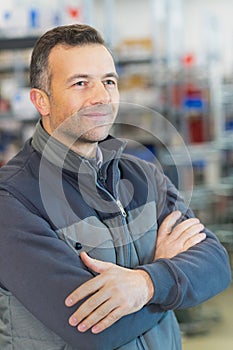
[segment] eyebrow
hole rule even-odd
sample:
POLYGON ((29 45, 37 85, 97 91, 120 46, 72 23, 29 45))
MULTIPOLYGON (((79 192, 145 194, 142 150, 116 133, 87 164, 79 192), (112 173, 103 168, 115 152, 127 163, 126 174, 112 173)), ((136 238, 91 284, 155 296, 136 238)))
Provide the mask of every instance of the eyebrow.
MULTIPOLYGON (((67 82, 68 85, 70 83, 77 79, 83 78, 84 79, 91 78, 94 76, 87 74, 76 74, 68 78, 66 82, 67 82)), ((102 78, 104 79, 107 78, 112 78, 112 77, 116 79, 117 80, 119 80, 119 78, 118 74, 114 72, 112 72, 104 74, 102 78)))

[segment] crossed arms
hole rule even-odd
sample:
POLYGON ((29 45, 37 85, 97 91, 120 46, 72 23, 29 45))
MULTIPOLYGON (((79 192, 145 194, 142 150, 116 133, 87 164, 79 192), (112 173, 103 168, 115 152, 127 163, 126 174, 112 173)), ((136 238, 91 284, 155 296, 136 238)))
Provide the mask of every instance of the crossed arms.
MULTIPOLYGON (((65 302, 67 306, 72 306, 87 297, 88 298, 69 319, 70 326, 76 326, 80 332, 84 332, 91 328, 93 333, 99 333, 110 326, 124 316, 130 314, 139 310, 151 300, 154 293, 156 293, 153 283, 148 273, 142 270, 133 270, 124 268, 114 264, 92 259, 85 253, 81 253, 82 262, 88 267, 99 275, 83 284, 67 297, 65 302)), ((188 219, 174 227, 181 214, 178 210, 166 217, 159 229, 156 247, 154 257, 154 261, 160 258, 164 258, 169 259, 187 250, 193 246, 199 243, 206 238, 206 234, 200 232, 205 228, 197 218, 188 219)))
MULTIPOLYGON (((199 234, 202 228, 198 221, 184 221, 191 223, 190 227, 185 229, 184 223, 176 226, 173 232, 169 234, 172 222, 164 222, 160 227, 154 261, 150 264, 131 270, 125 269, 113 264, 93 260, 83 253, 82 260, 62 241, 58 239, 56 235, 45 220, 32 213, 14 198, 10 195, 2 192, 0 199, 1 240, 0 251, 0 284, 13 293, 22 304, 39 320, 75 348, 78 344, 85 343, 84 349, 107 349, 116 348, 135 338, 155 325, 161 317, 163 310, 189 306, 202 301, 226 288, 230 281, 229 276, 228 259, 225 251, 211 233, 205 230, 205 235, 199 234), (120 277, 113 293, 112 286, 113 278, 117 273, 120 277), (131 326, 130 332, 122 332, 130 322, 131 326), (86 266, 99 274, 95 278, 86 266), (70 297, 74 306, 70 307, 65 306, 64 299, 68 306, 70 297), (101 305, 96 301, 99 297, 101 292, 101 305), (118 299, 125 306, 120 308, 118 299), (96 282, 100 283, 96 291, 96 282), (131 297, 129 301, 127 297, 131 292, 131 297), (82 331, 77 332, 76 325, 82 331), (198 245, 198 240, 205 240, 198 245), (89 328, 93 331, 83 332, 89 328), (174 255, 183 250, 182 254, 174 255), (9 221, 9 211, 12 215, 9 221), (117 288, 120 282, 122 288, 117 288), (205 281, 209 278, 208 285, 205 281), (171 299, 171 294, 176 297, 171 299), (179 242, 178 246, 173 244, 179 242), (72 319, 71 314, 76 320, 72 319), (80 287, 76 289, 79 283, 80 287)), ((176 223, 177 218, 172 217, 176 223)))

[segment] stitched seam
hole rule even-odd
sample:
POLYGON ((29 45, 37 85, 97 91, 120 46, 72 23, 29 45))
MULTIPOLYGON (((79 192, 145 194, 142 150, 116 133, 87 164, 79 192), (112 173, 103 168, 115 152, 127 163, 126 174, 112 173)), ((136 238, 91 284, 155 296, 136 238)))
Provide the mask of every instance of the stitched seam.
POLYGON ((11 299, 9 295, 8 300, 8 306, 10 322, 11 339, 11 344, 12 350, 14 350, 14 346, 13 335, 13 324, 12 319, 11 304, 11 299))

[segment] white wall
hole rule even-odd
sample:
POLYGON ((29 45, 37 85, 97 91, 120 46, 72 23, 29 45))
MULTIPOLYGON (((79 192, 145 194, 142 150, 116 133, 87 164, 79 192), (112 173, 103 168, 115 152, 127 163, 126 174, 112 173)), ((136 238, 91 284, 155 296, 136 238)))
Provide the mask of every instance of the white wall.
MULTIPOLYGON (((198 64, 206 64, 206 59, 211 57, 220 60, 224 71, 229 74, 233 71, 233 0, 181 0, 183 5, 183 13, 182 17, 183 25, 183 32, 172 40, 172 45, 180 45, 183 49, 183 53, 194 53, 197 57, 198 64)), ((114 5, 110 15, 104 12, 104 8, 105 0, 93 0, 94 8, 93 20, 96 27, 107 35, 112 34, 114 44, 125 37, 144 37, 154 35, 154 31, 157 27, 154 22, 157 15, 152 11, 152 3, 165 3, 170 1, 174 4, 174 0, 117 0, 113 1, 114 5)), ((168 22, 167 17, 164 22, 165 29, 168 26, 168 22)), ((162 40, 167 40, 165 36, 162 40)))
POLYGON ((184 46, 186 51, 193 51, 201 61, 204 60, 206 54, 210 53, 215 54, 217 59, 221 61, 225 72, 233 72, 233 0, 183 0, 184 6, 184 26, 185 30, 184 41, 184 46))
POLYGON ((111 1, 113 4, 109 14, 107 13, 105 5, 107 1, 103 0, 93 0, 94 10, 93 19, 93 23, 102 33, 103 31, 105 35, 109 35, 109 30, 113 35, 113 40, 114 44, 118 42, 123 38, 140 37, 147 37, 151 35, 151 27, 152 17, 150 11, 150 4, 151 0, 119 0, 111 1))

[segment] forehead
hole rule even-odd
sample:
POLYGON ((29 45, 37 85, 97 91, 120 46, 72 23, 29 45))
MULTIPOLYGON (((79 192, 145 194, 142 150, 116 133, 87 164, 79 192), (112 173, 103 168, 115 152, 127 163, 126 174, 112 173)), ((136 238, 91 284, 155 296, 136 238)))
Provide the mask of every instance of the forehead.
POLYGON ((69 46, 59 45, 55 46, 51 51, 49 57, 49 66, 50 72, 55 74, 59 74, 59 76, 65 75, 66 77, 73 74, 90 74, 95 75, 106 74, 110 72, 115 72, 115 65, 112 56, 105 46, 98 44, 89 44, 91 45, 77 46, 73 47, 69 46))

